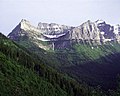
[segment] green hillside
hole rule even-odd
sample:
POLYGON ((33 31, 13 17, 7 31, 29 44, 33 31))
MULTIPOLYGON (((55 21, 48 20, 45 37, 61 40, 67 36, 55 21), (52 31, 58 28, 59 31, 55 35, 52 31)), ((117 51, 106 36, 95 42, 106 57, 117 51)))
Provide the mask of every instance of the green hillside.
POLYGON ((0 95, 3 96, 104 96, 100 89, 94 89, 90 87, 85 84, 81 83, 79 83, 73 79, 68 76, 69 75, 62 74, 58 72, 52 68, 45 65, 43 63, 35 54, 33 54, 23 47, 8 39, 4 36, 1 33, 0 36, 0 95))

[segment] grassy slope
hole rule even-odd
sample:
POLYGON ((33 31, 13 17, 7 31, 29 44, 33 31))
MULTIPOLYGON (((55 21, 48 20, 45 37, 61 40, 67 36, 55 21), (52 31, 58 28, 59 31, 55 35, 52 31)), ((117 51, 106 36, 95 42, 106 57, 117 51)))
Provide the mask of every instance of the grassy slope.
POLYGON ((60 51, 49 53, 50 56, 48 57, 55 58, 53 59, 57 61, 55 62, 59 62, 59 70, 61 70, 63 72, 68 74, 74 78, 81 82, 81 80, 89 84, 90 85, 95 86, 99 85, 104 89, 112 89, 116 88, 117 84, 117 75, 120 74, 120 69, 119 71, 120 65, 120 58, 119 60, 120 54, 120 45, 115 43, 112 44, 104 45, 92 48, 90 46, 86 45, 78 45, 80 44, 75 45, 70 49, 68 49, 60 51))
POLYGON ((120 65, 120 58, 119 60, 120 54, 120 45, 118 44, 112 43, 114 44, 110 44, 96 47, 92 49, 90 46, 84 45, 74 45, 72 48, 72 50, 68 50, 67 52, 63 53, 58 53, 58 57, 60 61, 64 61, 66 59, 65 67, 63 62, 63 66, 61 68, 62 71, 69 74, 71 76, 75 78, 80 81, 81 80, 88 83, 90 85, 95 86, 99 85, 104 89, 114 89, 116 86, 117 82, 117 75, 120 74, 120 69, 119 71, 120 65))

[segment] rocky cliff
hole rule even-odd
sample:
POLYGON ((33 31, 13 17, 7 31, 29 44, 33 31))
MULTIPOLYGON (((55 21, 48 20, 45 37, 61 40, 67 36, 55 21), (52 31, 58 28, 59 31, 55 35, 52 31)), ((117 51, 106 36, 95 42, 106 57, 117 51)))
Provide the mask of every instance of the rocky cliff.
POLYGON ((46 23, 42 23, 40 22, 37 27, 32 26, 29 21, 23 19, 12 31, 8 36, 9 38, 14 40, 16 41, 22 37, 26 37, 34 43, 40 47, 46 50, 50 48, 63 48, 67 47, 71 45, 71 43, 80 43, 89 44, 94 46, 95 45, 105 44, 107 42, 116 42, 120 43, 120 27, 119 25, 115 26, 111 26, 110 24, 106 24, 106 22, 102 20, 98 20, 94 22, 91 22, 89 19, 88 21, 84 23, 79 26, 75 27, 63 25, 61 25, 54 23, 49 23, 51 24, 46 23), (48 42, 47 45, 42 45, 44 44, 40 42, 48 42))
POLYGON ((69 38, 78 42, 79 44, 79 42, 93 44, 100 44, 100 33, 99 29, 98 29, 96 24, 95 23, 90 21, 89 19, 88 21, 77 27, 76 26, 73 30, 72 28, 69 38))

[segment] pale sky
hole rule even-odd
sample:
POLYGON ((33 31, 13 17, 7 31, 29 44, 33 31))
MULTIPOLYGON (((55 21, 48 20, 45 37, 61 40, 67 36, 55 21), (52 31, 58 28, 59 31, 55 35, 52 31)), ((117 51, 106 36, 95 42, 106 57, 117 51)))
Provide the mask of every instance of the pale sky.
POLYGON ((37 26, 38 22, 55 23, 69 25, 74 26, 78 26, 87 21, 88 20, 95 21, 99 19, 105 20, 107 23, 116 24, 120 24, 120 0, 0 0, 0 32, 1 32, 6 35, 11 32, 16 25, 22 20, 20 19, 25 19, 29 21, 35 26, 37 26))

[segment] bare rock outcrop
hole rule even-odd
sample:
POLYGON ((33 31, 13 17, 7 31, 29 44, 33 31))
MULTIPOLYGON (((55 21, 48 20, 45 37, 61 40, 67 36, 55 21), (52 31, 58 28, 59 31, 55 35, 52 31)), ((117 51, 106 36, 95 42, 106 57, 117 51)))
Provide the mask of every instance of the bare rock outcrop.
POLYGON ((78 42, 79 43, 80 42, 92 44, 96 44, 94 43, 100 44, 100 33, 99 29, 98 29, 96 24, 95 23, 90 21, 89 19, 88 21, 79 26, 72 29, 69 37, 71 40, 74 40, 78 42))

